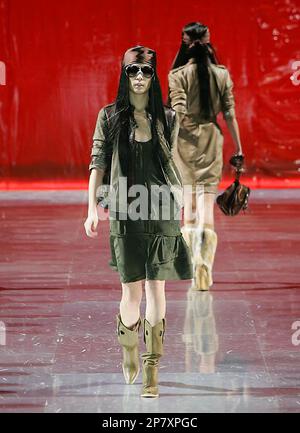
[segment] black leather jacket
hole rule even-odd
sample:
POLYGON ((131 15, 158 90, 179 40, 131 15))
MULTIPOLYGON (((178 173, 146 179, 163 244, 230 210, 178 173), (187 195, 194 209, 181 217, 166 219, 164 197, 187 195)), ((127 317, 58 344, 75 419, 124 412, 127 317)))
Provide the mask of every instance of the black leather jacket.
MULTIPOLYGON (((119 136, 117 136, 112 144, 108 141, 108 131, 109 117, 115 107, 115 104, 111 104, 102 108, 99 112, 93 137, 93 143, 91 153, 91 160, 89 166, 90 171, 95 168, 104 171, 103 186, 110 184, 110 188, 113 187, 116 193, 116 201, 119 211, 122 211, 121 207, 121 202, 118 197, 119 187, 119 179, 124 176, 119 159, 118 144, 119 136)), ((163 126, 160 121, 157 121, 156 129, 163 156, 166 163, 162 162, 162 156, 158 153, 159 162, 167 184, 170 188, 176 203, 180 209, 183 207, 183 189, 181 177, 173 159, 173 152, 175 149, 179 128, 179 121, 176 113, 172 108, 164 107, 167 121, 171 134, 171 145, 170 147, 163 134, 163 126)), ((131 143, 134 139, 135 135, 135 129, 137 125, 133 117, 130 117, 130 124, 129 139, 131 143)), ((103 188, 97 193, 98 201, 102 199, 103 195, 103 188)), ((150 113, 147 117, 152 121, 150 113)))

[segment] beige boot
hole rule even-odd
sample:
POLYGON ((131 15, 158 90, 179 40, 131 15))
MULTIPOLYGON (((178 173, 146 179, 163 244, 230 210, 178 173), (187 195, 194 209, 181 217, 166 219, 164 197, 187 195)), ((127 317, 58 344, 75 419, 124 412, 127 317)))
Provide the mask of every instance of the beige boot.
POLYGON ((197 277, 197 269, 201 267, 203 263, 201 252, 201 247, 202 241, 203 231, 201 227, 193 226, 194 225, 188 226, 184 225, 181 229, 181 233, 189 249, 193 266, 193 273, 194 279, 191 287, 195 290, 200 290, 198 286, 199 285, 195 277, 197 277))
POLYGON ((141 325, 141 319, 130 329, 125 326, 122 322, 120 314, 116 315, 117 325, 117 330, 118 340, 121 345, 123 349, 123 358, 122 367, 125 380, 127 384, 133 384, 138 376, 140 368, 139 365, 138 337, 140 325, 141 325))
POLYGON ((153 327, 150 324, 145 318, 144 321, 144 340, 146 347, 147 352, 143 353, 142 356, 143 385, 141 396, 142 397, 154 398, 159 396, 158 389, 158 371, 159 359, 163 354, 163 345, 165 329, 165 319, 163 319, 159 322, 153 327))
POLYGON ((199 227, 195 226, 188 226, 184 225, 181 229, 181 232, 184 239, 189 248, 192 262, 202 262, 201 253, 201 247, 203 230, 199 227))
POLYGON ((203 264, 197 269, 197 273, 196 277, 197 285, 201 290, 208 290, 209 288, 213 284, 212 271, 217 245, 218 238, 217 237, 217 233, 212 229, 204 226, 203 237, 201 248, 201 253, 203 264))
POLYGON ((193 275, 192 290, 207 290, 207 285, 204 278, 205 267, 201 251, 203 239, 203 230, 201 226, 183 226, 181 229, 182 234, 189 248, 191 256, 191 260, 193 265, 193 275))

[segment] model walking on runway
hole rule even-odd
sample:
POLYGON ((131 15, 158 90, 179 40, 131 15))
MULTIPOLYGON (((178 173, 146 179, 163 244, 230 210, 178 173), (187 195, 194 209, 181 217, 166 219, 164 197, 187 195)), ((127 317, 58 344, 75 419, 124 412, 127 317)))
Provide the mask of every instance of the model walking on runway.
POLYGON ((236 147, 235 164, 240 167, 243 161, 242 149, 237 121, 235 116, 234 99, 232 89, 233 85, 229 72, 225 66, 218 64, 213 47, 210 43, 210 35, 208 27, 200 23, 190 23, 183 28, 181 46, 168 77, 169 81, 169 103, 179 116, 180 127, 176 151, 173 157, 182 177, 184 186, 190 185, 190 193, 185 191, 184 214, 184 225, 182 232, 191 250, 194 270, 194 290, 208 290, 213 283, 212 270, 217 244, 217 234, 214 229, 214 206, 215 198, 222 175, 223 157, 223 135, 220 127, 217 122, 217 113, 222 112, 236 147))
POLYGON ((118 93, 115 103, 102 108, 99 113, 94 134, 90 165, 89 198, 88 217, 85 222, 87 236, 95 237, 98 220, 96 205, 96 192, 105 177, 110 179, 110 186, 116 193, 109 198, 110 226, 111 268, 119 272, 122 289, 122 298, 120 304, 120 312, 117 317, 117 329, 118 339, 123 349, 123 371, 126 383, 131 384, 135 382, 139 372, 139 363, 138 334, 141 323, 140 312, 143 284, 145 280, 146 309, 143 329, 146 351, 142 355, 142 374, 143 386, 141 396, 146 397, 158 397, 158 362, 163 353, 163 346, 166 322, 165 280, 192 279, 193 275, 189 249, 181 233, 180 226, 180 211, 182 207, 182 183, 179 172, 172 158, 173 145, 177 138, 179 125, 175 110, 163 106, 160 86, 156 71, 156 52, 140 45, 126 51, 123 60, 118 93), (137 211, 130 188, 137 186, 140 192, 150 192, 145 200, 140 202, 140 217, 136 218, 137 211), (159 196, 152 194, 153 187, 160 187, 169 194, 159 196), (126 179, 126 189, 121 193, 120 179, 126 179), (166 210, 170 211, 167 218, 163 215, 166 210))

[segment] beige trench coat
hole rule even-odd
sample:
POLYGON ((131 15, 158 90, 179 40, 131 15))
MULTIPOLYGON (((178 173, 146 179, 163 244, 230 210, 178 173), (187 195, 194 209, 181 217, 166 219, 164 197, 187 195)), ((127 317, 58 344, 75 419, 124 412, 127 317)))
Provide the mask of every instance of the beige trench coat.
POLYGON ((198 185, 202 185, 206 193, 216 193, 222 176, 223 160, 223 135, 220 127, 217 122, 216 115, 222 111, 224 119, 235 117, 235 104, 232 90, 233 84, 229 73, 225 66, 210 64, 209 69, 211 94, 214 114, 210 121, 204 120, 199 100, 199 88, 197 70, 197 66, 193 58, 187 64, 171 71, 168 76, 171 105, 180 115, 180 129, 176 148, 173 152, 173 158, 180 172, 184 185, 190 185, 194 188, 198 185))

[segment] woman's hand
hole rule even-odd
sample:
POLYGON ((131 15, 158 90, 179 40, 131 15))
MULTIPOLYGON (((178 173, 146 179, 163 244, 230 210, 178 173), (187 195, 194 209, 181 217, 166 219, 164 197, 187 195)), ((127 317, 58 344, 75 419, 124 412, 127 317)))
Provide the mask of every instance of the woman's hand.
POLYGON ((243 154, 241 153, 243 152, 239 152, 237 153, 231 157, 229 161, 232 166, 238 169, 241 169, 244 163, 244 159, 245 159, 243 154))
POLYGON ((93 213, 89 214, 84 224, 85 229, 87 236, 91 237, 92 238, 96 238, 98 234, 98 233, 96 230, 98 223, 98 216, 97 211, 96 209, 93 213))

